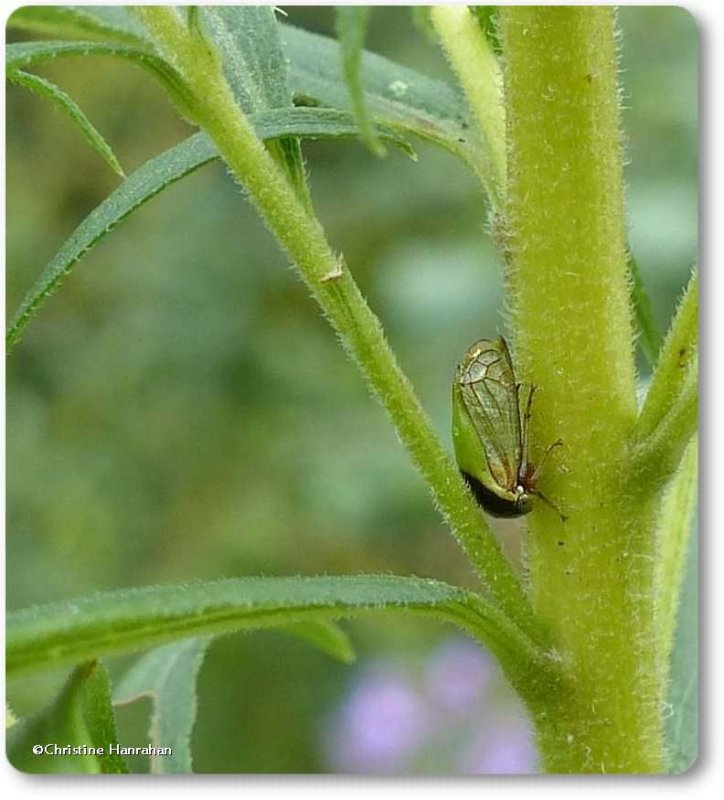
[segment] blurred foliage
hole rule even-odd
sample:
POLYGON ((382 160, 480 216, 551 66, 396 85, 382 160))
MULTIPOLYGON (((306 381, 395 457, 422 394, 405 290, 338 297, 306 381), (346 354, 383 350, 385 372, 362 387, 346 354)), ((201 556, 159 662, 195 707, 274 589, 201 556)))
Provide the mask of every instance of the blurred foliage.
MULTIPOLYGON (((7 366, 7 607, 88 594, 95 589, 246 574, 397 572, 470 583, 472 578, 392 430, 267 231, 220 166, 214 164, 166 191, 88 255, 28 330, 7 366)), ((453 157, 420 143, 417 164, 394 152, 377 160, 357 142, 305 144, 314 200, 333 246, 341 248, 441 434, 448 443, 449 389, 455 362, 474 338, 499 332, 505 323, 499 258, 486 235, 484 209, 474 180, 453 157)), ((631 242, 662 327, 697 255, 697 32, 692 18, 681 8, 628 7, 620 12, 631 242)), ((225 638, 213 644, 201 675, 199 716, 193 742, 198 771, 315 771, 321 766, 317 740, 309 734, 343 695, 350 669, 299 642, 274 632, 225 638)), ((7 91, 7 304, 10 312, 73 227, 116 185, 117 179, 58 111, 16 86, 7 91)), ((127 172, 190 133, 149 77, 125 63, 96 59, 53 62, 41 71, 75 99, 112 145, 127 172)), ((440 52, 417 31, 407 9, 388 7, 373 11, 366 47, 436 77, 452 80, 440 52)), ((440 626, 406 620, 351 625, 359 656, 388 651, 420 659, 445 632, 440 626)), ((10 688, 10 704, 19 717, 35 709, 65 679, 64 674, 26 679, 10 688)), ((333 33, 332 8, 287 8, 290 21, 324 33, 333 33)), ((120 712, 121 739, 129 744, 145 742, 144 719, 135 707, 120 712)))

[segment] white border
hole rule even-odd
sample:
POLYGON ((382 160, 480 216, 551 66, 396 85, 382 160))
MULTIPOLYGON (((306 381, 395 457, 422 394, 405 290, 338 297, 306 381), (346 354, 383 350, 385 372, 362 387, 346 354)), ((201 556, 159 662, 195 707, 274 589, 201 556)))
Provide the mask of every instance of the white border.
MULTIPOLYGON (((724 84, 724 2, 691 0, 683 5, 696 18, 700 34, 700 170, 701 282, 702 429, 701 529, 702 625, 702 719, 700 763, 688 775, 659 777, 625 776, 568 776, 433 778, 349 778, 337 776, 289 776, 223 775, 176 777, 140 776, 111 777, 61 776, 29 776, 18 773, 2 758, 0 786, 14 797, 30 798, 52 796, 56 798, 92 796, 125 797, 131 790, 137 798, 193 797, 200 791, 213 791, 216 797, 250 798, 293 795, 296 800, 319 800, 344 793, 346 800, 356 800, 374 792, 376 800, 399 800, 404 796, 420 800, 439 800, 441 792, 476 798, 503 795, 517 797, 532 791, 538 798, 599 797, 615 792, 618 800, 656 793, 657 799, 687 793, 687 798, 712 797, 724 777, 723 703, 721 641, 713 635, 721 630, 724 590, 723 572, 724 528, 715 525, 715 487, 724 446, 720 409, 724 409, 720 375, 713 368, 724 350, 724 295, 722 291, 724 260, 721 190, 724 180, 721 151, 724 141, 720 87, 724 84)), ((5 410, 3 370, 0 415, 4 430, 5 410)), ((292 1, 281 5, 331 5, 327 3, 292 1)), ((619 5, 675 5, 670 3, 624 2, 619 5)), ((23 2, 3 7, 4 19, 23 2)), ((4 141, 3 137, 2 181, 2 208, 4 203, 4 141)), ((5 454, 3 447, 0 464, 4 488, 5 454)), ((78 5, 118 5, 101 1, 78 5)), ((4 122, 5 109, 3 81, 2 112, 4 122)), ((417 3, 397 2, 393 5, 421 5, 417 3)), ((52 0, 41 5, 62 5, 52 0)), ((3 526, 5 503, 2 492, 3 526)), ((4 254, 4 225, 1 236, 4 254)))

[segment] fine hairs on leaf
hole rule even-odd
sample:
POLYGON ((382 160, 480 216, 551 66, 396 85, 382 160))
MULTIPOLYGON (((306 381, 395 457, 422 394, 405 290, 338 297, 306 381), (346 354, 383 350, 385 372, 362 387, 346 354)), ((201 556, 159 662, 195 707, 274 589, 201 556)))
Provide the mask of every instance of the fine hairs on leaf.
POLYGON ((97 40, 120 43, 148 45, 148 39, 143 28, 126 8, 121 6, 94 6, 90 7, 70 6, 28 6, 15 9, 7 22, 8 28, 40 33, 64 39, 97 40))
POLYGON ((10 44, 6 46, 6 68, 8 72, 36 65, 56 58, 76 56, 103 55, 122 58, 150 72, 163 86, 177 104, 180 111, 184 116, 190 119, 194 118, 193 101, 182 78, 170 64, 145 47, 113 44, 89 41, 43 41, 10 44))
POLYGON ((108 655, 132 652, 178 639, 261 628, 283 628, 319 639, 319 635, 298 627, 397 609, 449 621, 483 637, 504 660, 519 660, 522 671, 542 657, 538 648, 487 601, 463 589, 433 580, 379 575, 274 578, 242 578, 178 586, 159 586, 103 593, 72 602, 33 607, 9 614, 7 626, 7 666, 9 675, 20 674, 81 661, 91 654, 108 655))

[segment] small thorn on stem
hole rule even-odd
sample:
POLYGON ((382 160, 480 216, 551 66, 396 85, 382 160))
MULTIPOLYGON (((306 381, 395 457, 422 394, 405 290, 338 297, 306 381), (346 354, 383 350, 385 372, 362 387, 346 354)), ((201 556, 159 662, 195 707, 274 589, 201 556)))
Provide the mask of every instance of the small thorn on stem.
POLYGON ((343 274, 344 259, 343 256, 339 255, 336 260, 336 263, 334 269, 325 274, 321 279, 321 283, 326 283, 341 278, 343 274))

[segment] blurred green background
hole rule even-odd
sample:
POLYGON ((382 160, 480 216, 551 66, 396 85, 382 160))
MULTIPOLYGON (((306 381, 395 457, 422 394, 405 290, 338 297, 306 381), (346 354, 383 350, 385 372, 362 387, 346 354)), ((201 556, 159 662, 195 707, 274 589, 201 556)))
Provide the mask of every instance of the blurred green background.
MULTIPOLYGON (((31 325, 7 366, 7 608, 125 586, 255 574, 386 572, 423 575, 471 584, 473 578, 384 416, 272 238, 218 163, 166 190, 93 250, 31 325)), ((350 140, 304 144, 315 203, 333 246, 342 250, 439 431, 449 445, 449 389, 455 363, 473 339, 505 329, 499 259, 486 236, 484 207, 474 180, 453 157, 419 142, 417 164, 394 150, 381 161, 350 140)), ((632 7, 620 11, 630 239, 662 328, 697 256, 697 30, 690 15, 678 8, 632 7)), ((305 772, 327 769, 320 730, 349 687, 353 670, 286 636, 268 633, 228 637, 213 644, 201 676, 201 709, 193 738, 197 771, 305 772)), ((7 88, 7 310, 11 314, 43 266, 82 218, 119 182, 58 111, 19 88, 7 88)), ((125 63, 96 58, 59 61, 41 70, 75 98, 112 145, 127 173, 190 133, 150 77, 125 63)), ((373 12, 368 48, 435 77, 453 81, 439 50, 415 29, 406 8, 379 7, 373 12)), ((419 663, 449 631, 432 624, 396 618, 349 625, 361 662, 378 655, 419 663)), ((64 675, 47 675, 10 685, 9 702, 20 716, 50 697, 64 675)), ((332 8, 288 8, 290 22, 331 34, 332 8)), ((121 711, 123 741, 145 741, 145 706, 121 711)))

